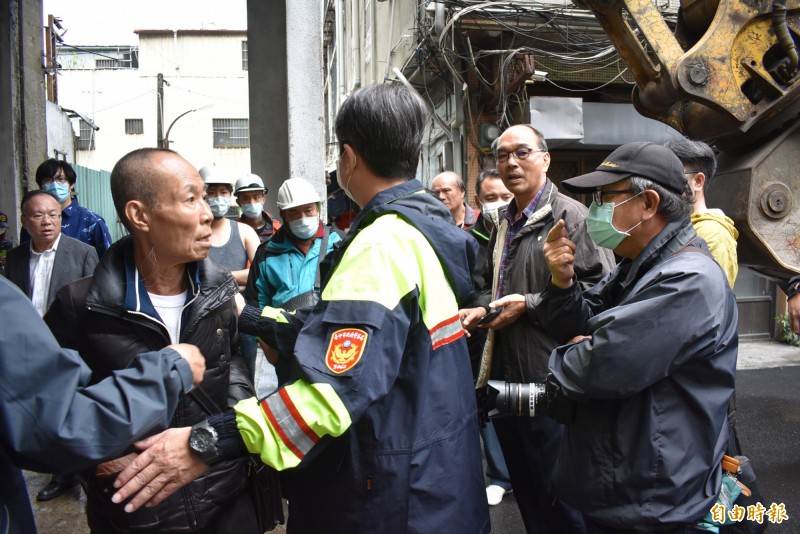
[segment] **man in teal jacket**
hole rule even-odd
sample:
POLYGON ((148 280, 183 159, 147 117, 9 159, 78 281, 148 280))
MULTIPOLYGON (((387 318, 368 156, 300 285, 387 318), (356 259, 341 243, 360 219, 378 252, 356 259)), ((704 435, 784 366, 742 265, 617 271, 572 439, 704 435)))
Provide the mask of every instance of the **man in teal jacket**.
POLYGON ((332 251, 334 244, 340 240, 340 236, 322 225, 320 219, 320 199, 312 184, 301 178, 292 178, 283 183, 278 193, 278 206, 283 225, 271 240, 261 244, 257 250, 250 271, 245 296, 247 303, 261 307, 268 306, 295 311, 299 304, 315 302, 319 295, 318 265, 321 252, 323 257, 332 251), (303 298, 311 294, 314 298, 303 298))
MULTIPOLYGON (((172 430, 140 445, 150 447, 121 475, 120 484, 130 484, 114 497, 117 502, 153 479, 148 488, 129 505, 131 509, 151 499, 154 503, 217 460, 250 451, 277 469, 294 468, 289 487, 288 532, 436 532, 487 533, 490 528, 481 464, 475 401, 465 337, 458 315, 459 305, 470 301, 472 290, 471 275, 475 254, 474 240, 449 222, 446 209, 415 180, 427 114, 419 97, 400 86, 376 85, 356 91, 338 112, 336 127, 341 153, 337 177, 344 190, 362 209, 341 246, 335 252, 319 304, 306 316, 292 352, 301 376, 265 399, 242 400, 231 412, 209 418, 204 428, 172 430), (131 474, 144 470, 132 482, 131 474)), ((285 313, 267 309, 276 326, 291 321, 285 313)))

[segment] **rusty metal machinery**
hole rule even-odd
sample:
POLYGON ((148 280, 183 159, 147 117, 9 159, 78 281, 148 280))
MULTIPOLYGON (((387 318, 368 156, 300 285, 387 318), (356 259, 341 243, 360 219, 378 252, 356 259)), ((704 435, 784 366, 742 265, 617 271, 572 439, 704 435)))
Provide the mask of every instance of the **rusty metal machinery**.
POLYGON ((768 276, 782 278, 800 271, 800 197, 800 158, 800 69, 797 64, 800 41, 800 0, 682 0, 677 23, 673 32, 652 0, 572 0, 578 5, 592 11, 635 77, 634 104, 641 114, 665 123, 691 137, 706 140, 721 149, 718 175, 709 192, 709 204, 723 209, 735 222, 740 232, 739 261, 768 276))

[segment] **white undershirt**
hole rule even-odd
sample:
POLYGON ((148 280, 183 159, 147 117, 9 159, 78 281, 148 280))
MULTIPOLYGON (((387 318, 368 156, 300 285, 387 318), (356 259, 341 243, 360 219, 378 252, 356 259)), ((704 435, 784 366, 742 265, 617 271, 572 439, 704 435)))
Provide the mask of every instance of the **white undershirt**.
POLYGON ((188 290, 180 294, 167 296, 158 295, 148 292, 149 297, 155 309, 161 318, 169 332, 171 343, 179 343, 181 327, 181 315, 187 299, 188 290))
POLYGON ((47 309, 47 305, 54 262, 58 245, 60 241, 61 234, 59 233, 51 248, 42 252, 38 252, 34 250, 32 240, 30 244, 29 276, 31 292, 31 299, 33 304, 42 317, 47 309))

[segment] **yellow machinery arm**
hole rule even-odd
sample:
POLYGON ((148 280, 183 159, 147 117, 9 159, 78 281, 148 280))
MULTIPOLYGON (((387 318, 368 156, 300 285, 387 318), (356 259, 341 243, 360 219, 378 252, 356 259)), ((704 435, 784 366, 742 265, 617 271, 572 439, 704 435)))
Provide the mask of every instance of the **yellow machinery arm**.
POLYGON ((800 272, 800 202, 794 202, 793 193, 800 193, 800 76, 798 53, 800 39, 800 0, 683 0, 674 33, 651 0, 573 0, 577 5, 590 9, 612 41, 633 74, 637 84, 633 96, 634 105, 641 114, 663 122, 691 137, 706 140, 721 149, 718 177, 713 181, 708 194, 712 206, 722 208, 735 222, 740 232, 739 249, 740 262, 768 276, 785 279, 789 274, 800 272))

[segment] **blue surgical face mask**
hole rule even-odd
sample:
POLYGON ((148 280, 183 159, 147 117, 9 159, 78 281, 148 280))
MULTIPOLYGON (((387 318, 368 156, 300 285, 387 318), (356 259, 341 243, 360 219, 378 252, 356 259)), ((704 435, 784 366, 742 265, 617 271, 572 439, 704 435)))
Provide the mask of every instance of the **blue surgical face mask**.
POLYGON ((54 181, 45 185, 41 188, 45 191, 54 194, 60 203, 64 203, 68 199, 70 191, 69 192, 70 186, 68 182, 62 182, 54 181))
POLYGON ((253 203, 249 204, 245 204, 241 206, 243 214, 246 217, 252 219, 258 218, 262 214, 263 208, 263 203, 253 203))
POLYGON ((319 229, 319 217, 305 217, 289 222, 290 229, 293 235, 299 239, 304 240, 310 239, 316 235, 319 229))
POLYGON ((599 206, 593 201, 590 207, 586 219, 587 230, 591 239, 599 246, 614 250, 624 239, 629 236, 631 231, 640 225, 642 221, 625 231, 619 231, 613 225, 613 215, 615 207, 619 206, 644 193, 641 192, 620 203, 606 202, 599 206))
POLYGON ((209 197, 207 201, 214 217, 214 219, 219 219, 225 216, 229 209, 231 201, 230 197, 218 196, 220 197, 209 197))

